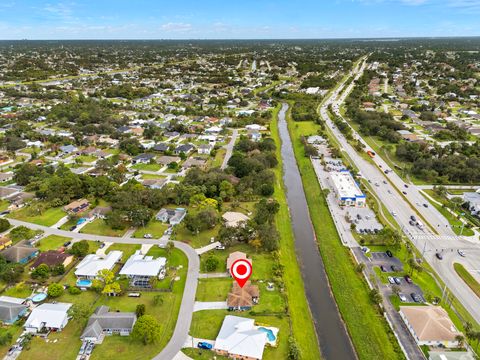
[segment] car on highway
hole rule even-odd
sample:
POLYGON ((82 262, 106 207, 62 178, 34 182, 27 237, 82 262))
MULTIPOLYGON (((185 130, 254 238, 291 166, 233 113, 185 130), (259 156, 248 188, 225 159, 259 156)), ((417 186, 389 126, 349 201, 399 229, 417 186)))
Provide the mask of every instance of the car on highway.
POLYGON ((213 346, 212 345, 206 342, 198 342, 197 347, 201 349, 204 349, 209 350, 213 348, 213 346))
POLYGON ((409 275, 405 275, 404 278, 407 283, 412 284, 413 282, 413 281, 409 275))
POLYGON ((408 301, 406 296, 402 293, 398 293, 398 296, 401 302, 406 302, 408 301))
POLYGON ((459 249, 458 248, 457 252, 461 257, 465 257, 466 255, 467 254, 463 251, 459 249))
POLYGON ((414 302, 419 303, 423 302, 422 301, 422 299, 418 294, 414 293, 411 293, 411 298, 412 298, 414 302))
POLYGON ((393 253, 389 250, 386 250, 386 255, 391 258, 392 256, 393 258, 393 253))
POLYGON ((395 284, 395 281, 393 277, 390 276, 387 278, 390 284, 395 284))
POLYGON ((428 204, 424 203, 423 206, 426 208, 428 208, 428 204))
POLYGON ((407 192, 403 191, 401 192, 405 195, 407 195, 407 192))
POLYGON ((443 255, 442 254, 437 252, 435 255, 439 260, 442 260, 443 259, 443 255))
POLYGON ((410 187, 406 184, 404 184, 404 187, 406 188, 410 187))

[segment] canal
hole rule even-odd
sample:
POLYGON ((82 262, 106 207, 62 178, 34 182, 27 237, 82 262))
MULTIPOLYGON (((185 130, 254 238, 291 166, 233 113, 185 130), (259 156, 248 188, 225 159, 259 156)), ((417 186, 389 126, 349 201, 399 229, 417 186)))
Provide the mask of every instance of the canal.
MULTIPOLYGON (((301 270, 308 302, 313 317, 322 355, 327 360, 345 360, 356 359, 355 353, 330 289, 323 262, 317 245, 301 178, 294 154, 292 143, 288 130, 285 116, 289 106, 284 103, 279 113, 279 132, 282 142, 281 151, 284 173, 283 177, 295 240, 296 253, 301 270)), ((352 299, 352 306, 355 306, 355 299, 352 299)))

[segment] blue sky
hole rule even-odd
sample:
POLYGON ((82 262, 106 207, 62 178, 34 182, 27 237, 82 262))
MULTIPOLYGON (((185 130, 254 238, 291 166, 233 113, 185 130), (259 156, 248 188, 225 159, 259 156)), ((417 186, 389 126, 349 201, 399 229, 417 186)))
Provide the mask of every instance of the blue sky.
POLYGON ((235 38, 322 38, 436 36, 480 36, 480 0, 78 0, 74 1, 36 0, 0 0, 0 39, 174 39, 235 38))

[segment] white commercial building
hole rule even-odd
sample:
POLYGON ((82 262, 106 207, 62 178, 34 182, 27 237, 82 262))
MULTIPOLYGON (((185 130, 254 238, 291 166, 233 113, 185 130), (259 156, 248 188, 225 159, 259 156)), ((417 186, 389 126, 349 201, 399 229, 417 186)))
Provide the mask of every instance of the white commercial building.
POLYGON ((343 170, 336 172, 331 172, 330 176, 334 191, 341 205, 348 206, 362 207, 366 206, 366 197, 363 193, 359 187, 357 183, 348 170, 343 170))
POLYGON ((112 270, 116 263, 121 259, 122 255, 122 251, 115 250, 109 252, 108 255, 102 256, 94 254, 90 254, 85 257, 76 267, 75 274, 78 278, 93 279, 97 277, 99 271, 106 269, 112 270))

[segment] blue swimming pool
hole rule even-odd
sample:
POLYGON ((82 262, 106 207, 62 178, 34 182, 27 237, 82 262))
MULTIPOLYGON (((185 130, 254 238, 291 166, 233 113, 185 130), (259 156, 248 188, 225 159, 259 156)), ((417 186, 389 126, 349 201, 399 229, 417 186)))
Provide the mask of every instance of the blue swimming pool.
POLYGON ((37 303, 42 301, 46 299, 47 298, 47 294, 45 293, 37 293, 39 294, 35 294, 31 299, 33 302, 37 303))
POLYGON ((77 224, 77 226, 82 224, 88 220, 85 218, 80 218, 77 222, 76 226, 77 224))
POLYGON ((258 330, 259 330, 266 333, 267 335, 268 340, 271 342, 276 340, 276 338, 272 330, 263 327, 259 327, 258 330))
POLYGON ((90 287, 92 285, 92 281, 87 279, 80 279, 82 280, 77 280, 76 285, 79 287, 90 287))

